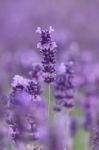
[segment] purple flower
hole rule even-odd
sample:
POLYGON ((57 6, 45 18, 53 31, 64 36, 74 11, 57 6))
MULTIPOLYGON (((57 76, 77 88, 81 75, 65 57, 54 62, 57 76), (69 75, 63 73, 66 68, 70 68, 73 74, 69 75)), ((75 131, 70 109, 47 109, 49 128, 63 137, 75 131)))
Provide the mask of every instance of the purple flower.
POLYGON ((41 135, 39 132, 39 128, 41 128, 45 121, 44 111, 45 107, 43 102, 41 101, 34 101, 32 100, 32 96, 26 92, 21 91, 18 91, 11 93, 9 99, 9 110, 7 120, 7 124, 9 125, 10 131, 9 130, 11 139, 15 141, 16 142, 23 142, 28 143, 37 140, 39 140, 41 135))
POLYGON ((29 73, 31 77, 31 79, 38 81, 42 81, 42 66, 39 64, 35 64, 37 65, 33 65, 32 69, 33 70, 29 72, 29 73))
POLYGON ((28 83, 27 88, 27 92, 33 96, 34 96, 35 99, 39 94, 40 96, 42 92, 41 89, 41 84, 40 86, 39 82, 33 80, 29 80, 28 83))
POLYGON ((21 76, 17 75, 16 75, 13 80, 12 85, 11 83, 13 92, 20 91, 25 91, 34 97, 31 98, 35 97, 33 98, 35 98, 41 94, 42 93, 41 88, 41 86, 38 81, 34 80, 27 79, 21 76))
POLYGON ((11 85, 13 89, 14 90, 18 89, 22 90, 26 90, 26 88, 28 84, 28 79, 26 79, 23 77, 19 75, 15 75, 13 79, 13 81, 11 85))
POLYGON ((49 27, 49 30, 41 30, 41 29, 39 26, 36 32, 40 33, 41 37, 41 41, 37 44, 37 48, 39 48, 43 56, 43 60, 42 61, 43 67, 44 81, 47 83, 52 83, 54 81, 55 77, 55 69, 56 57, 55 59, 56 47, 57 47, 56 43, 52 41, 51 36, 52 35, 50 35, 52 31, 55 31, 51 28, 53 27, 49 27))
POLYGON ((55 102, 57 106, 57 108, 55 107, 54 109, 59 111, 61 109, 59 108, 63 106, 67 108, 72 108, 74 105, 73 99, 74 97, 74 91, 73 76, 73 72, 72 67, 73 63, 72 62, 68 62, 66 65, 62 64, 61 68, 63 69, 60 72, 60 74, 57 74, 56 79, 54 86, 54 92, 55 102))
POLYGON ((25 142, 27 143, 40 139, 39 127, 40 128, 41 128, 44 120, 45 118, 44 114, 45 112, 45 106, 43 102, 40 97, 40 93, 41 94, 38 82, 35 80, 30 80, 19 76, 15 76, 14 80, 12 84, 12 90, 10 94, 9 95, 9 101, 7 119, 6 119, 8 126, 9 124, 10 132, 10 137, 16 142, 25 142), (36 101, 33 100, 36 99, 36 101), (40 116, 41 115, 43 116, 40 116))
POLYGON ((65 98, 66 94, 66 75, 65 74, 61 74, 56 76, 55 89, 56 93, 55 94, 55 98, 57 99, 61 99, 61 100, 65 98))

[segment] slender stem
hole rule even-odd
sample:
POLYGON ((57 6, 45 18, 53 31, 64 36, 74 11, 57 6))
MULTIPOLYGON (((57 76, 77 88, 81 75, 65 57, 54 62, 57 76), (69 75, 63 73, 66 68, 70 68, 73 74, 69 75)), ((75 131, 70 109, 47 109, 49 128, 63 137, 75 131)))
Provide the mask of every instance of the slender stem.
POLYGON ((66 117, 65 124, 65 135, 64 140, 65 138, 65 144, 66 150, 72 150, 72 141, 70 133, 70 112, 71 111, 67 110, 65 112, 66 117))
POLYGON ((51 111, 51 87, 49 83, 48 88, 48 118, 50 121, 50 117, 51 113, 50 115, 51 111))

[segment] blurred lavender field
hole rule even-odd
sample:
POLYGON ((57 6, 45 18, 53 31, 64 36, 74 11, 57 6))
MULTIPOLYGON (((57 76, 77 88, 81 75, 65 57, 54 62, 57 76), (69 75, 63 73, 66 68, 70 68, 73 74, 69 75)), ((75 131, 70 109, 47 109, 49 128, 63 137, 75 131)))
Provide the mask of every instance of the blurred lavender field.
MULTIPOLYGON (((45 146, 44 150, 63 150, 61 149, 72 150, 99 150, 99 119, 98 121, 99 113, 99 101, 98 103, 99 95, 99 58, 98 54, 99 44, 99 21, 98 17, 99 13, 99 0, 53 0, 55 1, 47 0, 27 0, 0 0, 0 96, 1 101, 0 104, 0 121, 2 121, 0 132, 0 150, 8 150, 17 149, 17 146, 12 146, 12 142, 8 138, 9 132, 8 127, 6 123, 11 124, 8 119, 5 123, 5 116, 8 117, 7 115, 10 107, 11 112, 10 113, 18 117, 17 107, 12 104, 13 99, 5 96, 12 90, 13 92, 13 85, 11 88, 11 84, 13 81, 13 77, 16 75, 24 76, 26 79, 30 78, 30 71, 33 70, 33 65, 41 64, 42 60, 42 56, 37 48, 37 44, 39 40, 38 36, 35 32, 38 26, 42 29, 48 29, 51 25, 56 31, 51 35, 53 40, 57 43, 56 62, 56 70, 59 74, 57 76, 55 84, 50 90, 51 94, 52 104, 50 105, 54 105, 54 111, 60 111, 60 101, 57 101, 57 97, 61 96, 56 94, 60 83, 63 86, 65 78, 63 72, 61 72, 64 67, 61 64, 73 61, 75 93, 73 96, 70 92, 68 98, 69 99, 74 99, 75 105, 72 111, 67 109, 57 114, 57 112, 51 114, 51 117, 55 120, 51 122, 53 123, 45 124, 47 116, 48 110, 46 110, 47 100, 49 96, 46 86, 44 86, 42 92, 38 94, 41 98, 41 93, 45 91, 43 94, 44 104, 34 104, 34 108, 31 108, 31 104, 27 97, 27 93, 18 93, 18 97, 14 96, 19 102, 19 97, 22 97, 23 101, 26 99, 26 104, 28 100, 30 105, 24 104, 22 112, 23 117, 20 116, 19 119, 26 123, 24 109, 27 111, 28 115, 35 113, 35 108, 39 110, 34 118, 36 117, 36 120, 39 125, 39 131, 41 135, 39 142, 45 146), (11 99, 11 105, 8 109, 8 101, 10 102, 11 99), (39 118, 41 113, 45 118, 39 118), (67 143, 63 144, 64 138, 65 138, 67 143), (53 95, 55 100, 55 104, 53 104, 53 95), (16 110, 13 113, 13 107, 16 110), (68 127, 65 130, 65 124, 68 127), (58 129, 59 133, 56 133, 58 129), (55 105, 58 104, 58 107, 55 105)), ((27 139, 20 138, 25 141, 25 145, 18 146, 21 147, 21 150, 37 150, 30 147, 27 143, 27 139)), ((55 71, 54 68, 54 50, 52 53, 53 57, 51 62, 52 68, 48 73, 49 74, 55 71)), ((72 107, 72 103, 67 104, 67 100, 64 104, 66 108, 72 107)), ((43 57, 46 59, 47 53, 42 50, 43 57)), ((44 60, 42 63, 46 73, 46 67, 44 63, 48 60, 44 60)), ((72 73, 67 71, 66 74, 71 76, 72 73)), ((25 79, 18 77, 24 82, 25 79)), ((50 82, 49 79, 44 81, 50 82)), ((27 136, 27 132, 26 134, 21 136, 27 136)), ((52 51, 55 45, 53 44, 52 51)), ((67 63, 67 68, 70 67, 67 63)), ((35 86, 39 86, 36 83, 35 86)), ((70 88, 72 89, 72 83, 70 88)), ((27 90, 30 90, 29 86, 27 90)), ((62 92, 64 93, 64 88, 62 92)), ((21 112, 19 107, 19 112, 21 112)), ((43 150, 41 147, 40 150, 43 150)), ((42 80, 41 83, 42 86, 42 80)))

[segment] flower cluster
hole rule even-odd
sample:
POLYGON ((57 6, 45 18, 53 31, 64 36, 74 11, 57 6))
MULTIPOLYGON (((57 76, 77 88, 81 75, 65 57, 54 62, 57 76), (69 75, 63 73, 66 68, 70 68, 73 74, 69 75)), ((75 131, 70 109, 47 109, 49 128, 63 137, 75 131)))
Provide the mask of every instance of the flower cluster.
POLYGON ((42 66, 39 64, 35 64, 34 66, 33 64, 32 71, 29 72, 29 74, 32 80, 40 81, 44 80, 42 78, 42 66))
POLYGON ((31 97, 37 98, 38 95, 39 97, 42 92, 41 91, 41 86, 39 82, 35 80, 33 80, 27 79, 21 76, 17 75, 13 78, 12 88, 14 93, 15 92, 18 90, 25 91, 31 95, 33 96, 31 97))
POLYGON ((67 108, 72 108, 74 106, 74 102, 72 101, 74 97, 74 92, 73 73, 72 67, 73 63, 72 62, 68 62, 65 66, 65 64, 61 64, 64 66, 62 67, 61 65, 61 68, 63 68, 63 71, 59 74, 57 75, 54 87, 54 94, 56 102, 56 107, 55 105, 54 110, 59 111, 60 111, 62 106, 66 107, 67 108))
POLYGON ((39 118, 38 114, 42 114, 43 112, 44 105, 43 102, 40 97, 41 91, 41 87, 38 81, 37 80, 33 80, 27 79, 21 76, 17 75, 13 78, 12 86, 12 90, 9 96, 8 114, 7 121, 8 126, 9 124, 10 130, 10 134, 13 140, 17 142, 20 141, 25 142, 29 142, 34 141, 39 139, 39 131, 38 133, 39 128, 41 128, 39 120, 43 120, 39 118), (39 111, 38 109, 39 107, 39 111))
POLYGON ((31 95, 25 91, 17 91, 15 92, 10 94, 9 99, 9 110, 7 120, 7 124, 9 125, 10 129, 10 135, 12 139, 16 142, 20 141, 23 142, 31 142, 39 139, 39 128, 43 127, 42 126, 43 119, 41 119, 39 115, 41 114, 44 115, 43 112, 44 107, 45 107, 42 101, 33 101, 31 95))
POLYGON ((72 101, 74 97, 74 87, 73 76, 74 78, 73 74, 74 72, 72 66, 73 66, 73 62, 70 62, 66 64, 66 89, 67 87, 66 94, 66 103, 65 101, 64 106, 70 108, 74 106, 74 102, 72 101))
POLYGON ((45 81, 46 83, 50 83, 54 82, 55 78, 55 69, 56 57, 55 59, 56 47, 57 47, 56 43, 52 41, 51 36, 52 35, 50 35, 52 31, 54 31, 52 27, 49 28, 49 30, 41 30, 41 29, 39 26, 36 32, 40 33, 41 37, 41 41, 37 44, 37 48, 39 48, 43 56, 42 65, 43 63, 44 82, 45 81))

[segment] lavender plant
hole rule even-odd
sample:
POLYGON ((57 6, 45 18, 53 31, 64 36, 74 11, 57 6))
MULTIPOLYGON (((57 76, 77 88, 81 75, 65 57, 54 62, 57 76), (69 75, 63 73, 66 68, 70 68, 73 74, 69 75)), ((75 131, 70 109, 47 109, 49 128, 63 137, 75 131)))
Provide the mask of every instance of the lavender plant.
MULTIPOLYGON (((26 147, 30 146, 30 149, 39 150, 52 150, 52 149, 56 150, 65 149, 72 150, 72 140, 73 134, 72 130, 76 130, 76 122, 74 127, 72 124, 73 119, 72 121, 71 112, 68 110, 74 106, 74 83, 73 78, 74 80, 73 62, 71 61, 66 62, 60 66, 58 70, 56 68, 56 49, 57 47, 56 42, 53 41, 51 37, 51 32, 54 31, 52 27, 49 27, 49 30, 43 30, 39 27, 36 32, 40 33, 41 39, 37 46, 42 54, 42 60, 41 64, 37 64, 33 65, 32 70, 29 72, 30 78, 24 77, 19 75, 15 75, 12 82, 11 86, 11 90, 8 96, 7 103, 7 109, 6 122, 9 128, 9 137, 17 146, 24 145, 26 147), (53 111, 53 107, 54 107, 54 110, 59 112, 60 116, 62 116, 64 108, 66 109, 66 111, 63 116, 64 116, 64 125, 61 130, 62 133, 57 133, 57 129, 56 124, 58 123, 55 117, 53 122, 50 118, 53 111), (46 88, 46 82, 48 87, 48 91, 42 90, 42 86, 46 88), (44 95, 46 91, 48 94, 45 101, 44 95), (51 107, 54 101, 55 105, 52 107, 51 107)), ((56 117, 58 114, 55 111, 56 117)))

